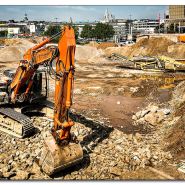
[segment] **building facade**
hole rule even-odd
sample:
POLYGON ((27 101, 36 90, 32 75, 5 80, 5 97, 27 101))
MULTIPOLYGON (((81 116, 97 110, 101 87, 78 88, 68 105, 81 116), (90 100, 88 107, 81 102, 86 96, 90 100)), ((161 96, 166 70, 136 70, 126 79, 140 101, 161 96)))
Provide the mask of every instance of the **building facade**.
POLYGON ((106 10, 102 20, 99 22, 104 23, 105 23, 113 26, 114 32, 115 30, 114 38, 113 38, 115 42, 120 42, 122 40, 127 40, 127 36, 129 33, 129 28, 130 20, 126 19, 116 19, 114 15, 112 15, 112 14, 107 8, 106 10))
POLYGON ((132 22, 133 28, 133 32, 137 32, 141 34, 152 34, 154 33, 157 26, 159 26, 159 22, 158 20, 142 19, 140 20, 135 20, 132 22))
POLYGON ((169 5, 169 19, 185 19, 185 5, 169 5))
POLYGON ((165 23, 165 32, 181 33, 185 33, 185 5, 169 5, 168 10, 168 15, 166 16, 165 23))
POLYGON ((122 40, 132 40, 139 34, 152 34, 155 32, 157 25, 158 27, 160 22, 159 20, 143 19, 139 20, 121 19, 116 19, 107 9, 105 12, 103 19, 99 22, 106 23, 113 26, 115 32, 114 36, 114 40, 117 42, 121 41, 122 40))

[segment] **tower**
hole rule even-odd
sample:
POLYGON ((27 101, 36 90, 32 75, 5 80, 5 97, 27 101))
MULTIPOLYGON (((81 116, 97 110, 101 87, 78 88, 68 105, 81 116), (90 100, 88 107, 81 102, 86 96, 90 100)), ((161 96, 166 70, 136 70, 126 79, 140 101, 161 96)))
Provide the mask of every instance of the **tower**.
POLYGON ((25 12, 23 22, 28 22, 28 18, 26 13, 25 12))

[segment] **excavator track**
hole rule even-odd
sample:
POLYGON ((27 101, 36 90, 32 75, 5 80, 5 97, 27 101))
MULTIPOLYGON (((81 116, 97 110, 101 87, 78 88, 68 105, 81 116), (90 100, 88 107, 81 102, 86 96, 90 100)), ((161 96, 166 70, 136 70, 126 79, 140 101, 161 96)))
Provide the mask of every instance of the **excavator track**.
POLYGON ((28 136, 32 134, 35 130, 35 128, 32 123, 32 120, 27 116, 18 112, 11 108, 7 107, 1 107, 0 110, 0 131, 2 131, 17 137, 19 138, 23 138, 28 136))

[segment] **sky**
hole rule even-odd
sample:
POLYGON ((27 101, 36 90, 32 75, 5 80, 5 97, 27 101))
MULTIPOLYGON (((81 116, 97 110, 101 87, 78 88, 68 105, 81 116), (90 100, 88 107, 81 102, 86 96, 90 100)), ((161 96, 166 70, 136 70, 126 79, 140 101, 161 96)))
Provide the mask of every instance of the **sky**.
POLYGON ((162 6, 152 5, 154 6, 148 5, 144 6, 140 5, 134 6, 128 6, 124 5, 118 6, 67 6, 12 6, 8 5, 10 6, 0 6, 0 20, 8 20, 13 19, 17 21, 19 21, 23 19, 25 13, 29 14, 28 15, 28 19, 30 20, 34 20, 41 21, 41 20, 48 21, 54 21, 56 20, 57 17, 58 21, 69 21, 70 17, 72 17, 73 22, 86 21, 90 21, 101 20, 103 17, 106 9, 108 8, 109 12, 110 12, 117 18, 129 19, 131 14, 131 19, 143 19, 141 18, 157 19, 157 18, 160 13, 161 16, 159 17, 163 18, 163 16, 168 7, 169 6, 162 6))

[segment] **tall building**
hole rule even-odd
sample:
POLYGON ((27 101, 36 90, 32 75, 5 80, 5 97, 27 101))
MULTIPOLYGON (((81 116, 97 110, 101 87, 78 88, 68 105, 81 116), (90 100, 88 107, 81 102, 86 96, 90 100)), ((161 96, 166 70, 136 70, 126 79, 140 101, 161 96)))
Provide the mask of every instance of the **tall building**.
POLYGON ((28 22, 28 18, 26 13, 25 12, 23 22, 28 22))
POLYGON ((169 5, 169 19, 185 19, 185 5, 169 5))
POLYGON ((99 22, 104 23, 111 25, 112 25, 115 32, 114 36, 114 40, 118 41, 121 40, 125 40, 129 31, 129 20, 125 19, 121 19, 115 18, 115 17, 107 8, 106 10, 102 20, 99 22))
POLYGON ((177 33, 175 32, 181 33, 185 33, 185 5, 169 5, 168 10, 168 14, 170 14, 166 16, 165 24, 165 28, 166 32, 172 32, 177 33))
POLYGON ((110 10, 106 9, 103 19, 103 20, 100 22, 105 23, 113 22, 115 18, 109 11, 110 10))

